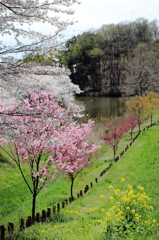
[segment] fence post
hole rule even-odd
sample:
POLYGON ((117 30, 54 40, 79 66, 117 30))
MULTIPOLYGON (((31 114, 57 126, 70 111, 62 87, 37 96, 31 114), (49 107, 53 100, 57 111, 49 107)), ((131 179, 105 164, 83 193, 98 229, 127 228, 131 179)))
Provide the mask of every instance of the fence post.
POLYGON ((36 222, 38 222, 39 224, 40 220, 40 214, 38 213, 36 213, 36 217, 35 218, 36 222))
POLYGON ((65 202, 63 200, 62 204, 62 208, 66 207, 65 206, 65 202))
POLYGON ((23 231, 25 229, 24 222, 24 218, 21 218, 20 221, 20 231, 23 231))
POLYGON ((53 214, 57 213, 56 212, 56 207, 57 206, 53 205, 53 214))
POLYGON ((47 217, 51 217, 51 208, 47 208, 47 212, 46 215, 47 217))
POLYGON ((14 230, 14 223, 10 222, 8 224, 8 232, 13 232, 14 230))
POLYGON ((118 162, 119 161, 119 157, 118 155, 115 159, 115 162, 118 162))
POLYGON ((60 212, 60 203, 57 203, 57 212, 60 212))
POLYGON ((87 191, 86 185, 84 189, 84 195, 87 191))
POLYGON ((80 190, 80 191, 80 195, 82 198, 83 194, 82 190, 80 190))
POLYGON ((6 230, 3 224, 2 226, 1 224, 0 229, 0 234, 1 240, 5 240, 5 230, 6 230))
POLYGON ((27 216, 29 217, 26 219, 26 228, 31 226, 32 224, 32 220, 31 216, 27 216))
POLYGON ((42 211, 41 221, 44 222, 46 221, 46 212, 47 211, 43 210, 42 211))

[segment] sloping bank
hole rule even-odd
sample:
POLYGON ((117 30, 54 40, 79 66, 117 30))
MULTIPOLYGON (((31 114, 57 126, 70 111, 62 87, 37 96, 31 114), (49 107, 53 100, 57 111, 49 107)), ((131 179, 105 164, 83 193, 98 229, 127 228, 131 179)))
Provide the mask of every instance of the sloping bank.
MULTIPOLYGON (((102 239, 102 234, 104 230, 104 220, 109 209, 112 205, 109 198, 112 194, 111 186, 124 192, 128 184, 130 185, 135 189, 139 186, 143 187, 146 194, 152 199, 151 204, 153 207, 153 213, 158 223, 159 221, 159 179, 158 175, 159 169, 159 124, 156 124, 147 130, 141 133, 137 139, 119 161, 112 166, 102 177, 100 181, 83 197, 78 199, 70 204, 59 213, 54 220, 48 223, 42 223, 36 224, 24 231, 19 239, 23 236, 24 238, 41 240, 42 239, 55 239, 68 240, 72 239, 76 240, 91 239, 102 239), (123 178, 125 179, 125 183, 119 182, 123 178)), ((158 233, 154 237, 154 235, 144 239, 159 239, 158 233)), ((141 232, 140 234, 136 239, 143 239, 141 232)))

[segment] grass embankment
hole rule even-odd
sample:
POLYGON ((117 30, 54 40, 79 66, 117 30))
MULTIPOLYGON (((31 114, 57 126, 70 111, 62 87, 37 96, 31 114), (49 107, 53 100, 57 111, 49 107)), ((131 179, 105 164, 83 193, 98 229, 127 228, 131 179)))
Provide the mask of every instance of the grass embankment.
MULTIPOLYGON (((15 239, 49 240, 53 239, 70 240, 96 239, 94 240, 102 239, 106 224, 105 217, 111 205, 109 198, 112 194, 112 190, 108 188, 111 184, 115 189, 126 189, 127 184, 131 184, 134 189, 136 189, 138 185, 144 187, 146 193, 152 200, 150 205, 152 205, 154 209, 153 213, 155 218, 159 223, 159 191, 158 187, 159 181, 158 177, 159 165, 159 125, 157 124, 141 134, 137 140, 125 154, 119 162, 115 164, 85 196, 75 201, 62 210, 52 222, 36 224, 26 230, 18 236, 15 237, 15 239), (120 181, 121 177, 126 179, 125 183, 121 184, 120 181)), ((1 197, 1 224, 11 221, 15 222, 15 218, 29 216, 31 203, 29 195, 24 184, 17 174, 19 173, 8 164, 1 161, 1 173, 0 186, 2 190, 0 191, 1 197)), ((39 194, 37 210, 41 210, 51 206, 55 203, 60 202, 69 196, 69 185, 67 181, 62 180, 61 182, 56 184, 39 194)), ((107 153, 101 154, 98 162, 92 167, 92 171, 88 174, 86 170, 82 181, 76 181, 75 190, 75 194, 87 184, 94 180, 112 159, 113 152, 106 146, 107 153)), ((130 140, 129 135, 125 135, 120 145, 118 153, 123 150, 123 149, 130 140)), ((129 239, 159 239, 159 236, 155 235, 148 237, 142 237, 142 232, 138 235, 129 239)))

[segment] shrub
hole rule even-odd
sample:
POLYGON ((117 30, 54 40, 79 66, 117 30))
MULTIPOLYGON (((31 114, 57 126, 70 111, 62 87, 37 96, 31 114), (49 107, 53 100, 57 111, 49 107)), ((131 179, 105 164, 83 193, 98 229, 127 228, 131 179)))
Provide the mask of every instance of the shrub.
MULTIPOLYGON (((139 236, 140 234, 143 236, 154 234, 157 229, 159 225, 156 220, 153 216, 153 206, 150 205, 151 198, 149 198, 145 192, 143 187, 139 186, 135 189, 130 185, 127 185, 126 190, 122 191, 119 189, 109 188, 113 193, 109 198, 112 204, 112 206, 106 214, 106 219, 105 217, 106 225, 106 230, 104 233, 104 239, 129 239, 129 237, 135 235, 139 236)), ((121 184, 124 184, 125 180, 123 177, 121 180, 121 184)))

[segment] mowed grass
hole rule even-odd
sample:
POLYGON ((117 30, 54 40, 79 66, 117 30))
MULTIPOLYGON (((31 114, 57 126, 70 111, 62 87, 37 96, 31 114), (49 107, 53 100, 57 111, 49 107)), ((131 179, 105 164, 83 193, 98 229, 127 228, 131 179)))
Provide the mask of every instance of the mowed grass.
MULTIPOLYGON (((96 176, 100 181, 94 185, 92 189, 82 198, 76 200, 65 208, 49 222, 37 224, 25 230, 24 232, 12 239, 35 239, 40 240, 49 239, 60 239, 64 240, 77 239, 102 239, 104 226, 103 226, 106 213, 111 205, 109 197, 113 193, 108 188, 109 184, 114 186, 112 187, 121 189, 130 183, 135 190, 138 185, 144 187, 146 193, 152 200, 151 204, 154 208, 154 217, 159 223, 159 191, 158 187, 159 181, 158 175, 159 167, 159 125, 157 124, 141 134, 134 144, 129 149, 118 163, 114 164, 110 170, 101 178, 98 177, 100 173, 112 160, 113 152, 108 147, 103 145, 102 149, 108 151, 105 153, 100 152, 98 161, 93 165, 91 169, 84 170, 84 173, 82 179, 76 179, 75 186, 75 197, 77 192, 92 181, 93 183, 96 176), (120 183, 121 178, 127 179, 124 185, 120 183)), ((31 197, 17 170, 12 168, 12 165, 3 161, 0 166, 1 175, 0 184, 0 194, 1 202, 0 215, 1 221, 0 225, 11 221, 12 222, 18 223, 18 218, 30 215, 31 209, 31 197)), ((69 182, 62 178, 59 183, 52 182, 51 187, 41 192, 38 197, 37 211, 50 207, 54 204, 63 200, 69 197, 69 182)), ((130 141, 129 135, 127 133, 122 140, 119 147, 118 153, 123 150, 130 141)), ((148 239, 159 239, 158 235, 148 237, 148 239)), ((138 237, 132 238, 133 239, 143 239, 138 237)))

